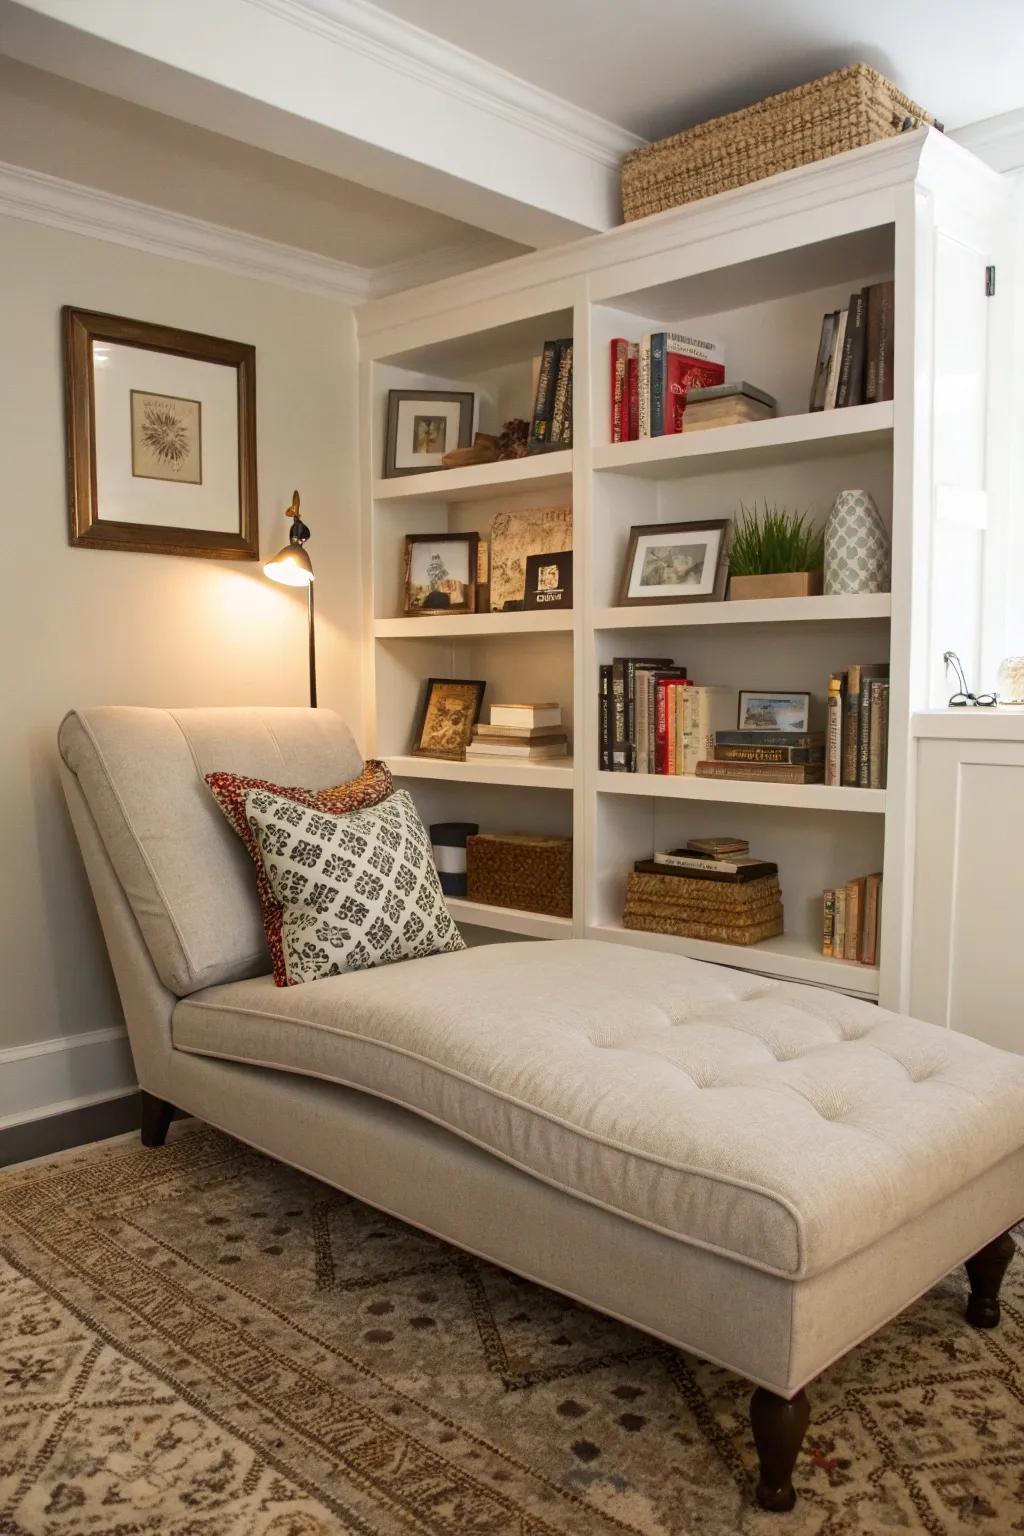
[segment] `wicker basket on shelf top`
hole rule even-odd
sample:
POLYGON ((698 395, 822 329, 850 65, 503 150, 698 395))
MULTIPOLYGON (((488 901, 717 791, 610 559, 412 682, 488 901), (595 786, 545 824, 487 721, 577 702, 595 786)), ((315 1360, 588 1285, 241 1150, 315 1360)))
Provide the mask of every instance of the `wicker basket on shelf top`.
POLYGON ((774 95, 736 112, 708 121, 628 154, 622 165, 623 216, 626 222, 716 194, 907 131, 936 120, 870 66, 856 64, 799 87, 774 95))

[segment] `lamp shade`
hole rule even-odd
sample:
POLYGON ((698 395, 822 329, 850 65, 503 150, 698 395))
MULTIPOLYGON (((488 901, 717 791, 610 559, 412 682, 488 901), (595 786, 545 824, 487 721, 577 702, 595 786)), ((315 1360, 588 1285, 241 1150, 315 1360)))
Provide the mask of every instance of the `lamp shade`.
POLYGON ((304 548, 296 541, 284 547, 270 560, 264 564, 263 569, 265 575, 276 582, 293 587, 301 587, 309 585, 314 579, 314 573, 310 559, 304 548))

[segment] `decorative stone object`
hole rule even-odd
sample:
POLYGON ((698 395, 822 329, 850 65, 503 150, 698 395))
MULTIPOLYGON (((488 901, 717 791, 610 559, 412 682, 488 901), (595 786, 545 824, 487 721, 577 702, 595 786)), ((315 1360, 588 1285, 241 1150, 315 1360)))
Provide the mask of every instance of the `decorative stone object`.
POLYGON ((837 497, 826 524, 824 547, 824 589, 826 594, 860 594, 890 591, 891 557, 890 540, 871 493, 862 489, 842 490, 837 497))
POLYGON ((1003 707, 1024 708, 1024 656, 1018 655, 1008 657, 1002 660, 998 669, 996 681, 996 693, 999 705, 1003 707))

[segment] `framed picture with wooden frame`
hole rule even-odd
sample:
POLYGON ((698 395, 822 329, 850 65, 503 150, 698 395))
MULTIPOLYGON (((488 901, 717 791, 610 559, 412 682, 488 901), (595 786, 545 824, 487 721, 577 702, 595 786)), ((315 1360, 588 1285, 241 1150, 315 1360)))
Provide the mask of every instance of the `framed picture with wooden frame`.
POLYGON ((411 534, 405 536, 403 610, 406 616, 434 617, 457 614, 473 614, 476 610, 479 536, 476 532, 435 534, 411 534))
POLYGON ((446 678, 429 678, 426 682, 425 697, 413 744, 413 754, 458 761, 464 760, 474 727, 479 719, 486 685, 484 681, 446 678))
POLYGON ((390 478, 441 470, 445 453, 456 448, 468 448, 472 443, 475 396, 473 392, 437 390, 393 390, 389 390, 385 434, 384 477, 390 478))
POLYGON ((728 576, 728 549, 731 521, 727 519, 635 526, 631 528, 620 597, 621 605, 644 605, 671 603, 724 601, 728 576))
POLYGON ((65 306, 62 312, 66 403, 66 437, 71 544, 82 547, 239 560, 259 559, 255 411, 255 349, 250 345, 165 326, 65 306))

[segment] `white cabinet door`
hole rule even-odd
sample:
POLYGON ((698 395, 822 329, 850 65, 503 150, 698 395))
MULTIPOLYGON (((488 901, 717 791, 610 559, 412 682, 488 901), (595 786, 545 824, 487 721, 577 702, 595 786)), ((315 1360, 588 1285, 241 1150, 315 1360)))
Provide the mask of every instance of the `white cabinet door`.
POLYGON ((948 735, 948 727, 940 736, 917 736, 918 770, 911 966, 911 1012, 1009 1050, 1024 1052, 1024 721, 1001 715, 992 719, 987 734, 967 740, 948 735))

